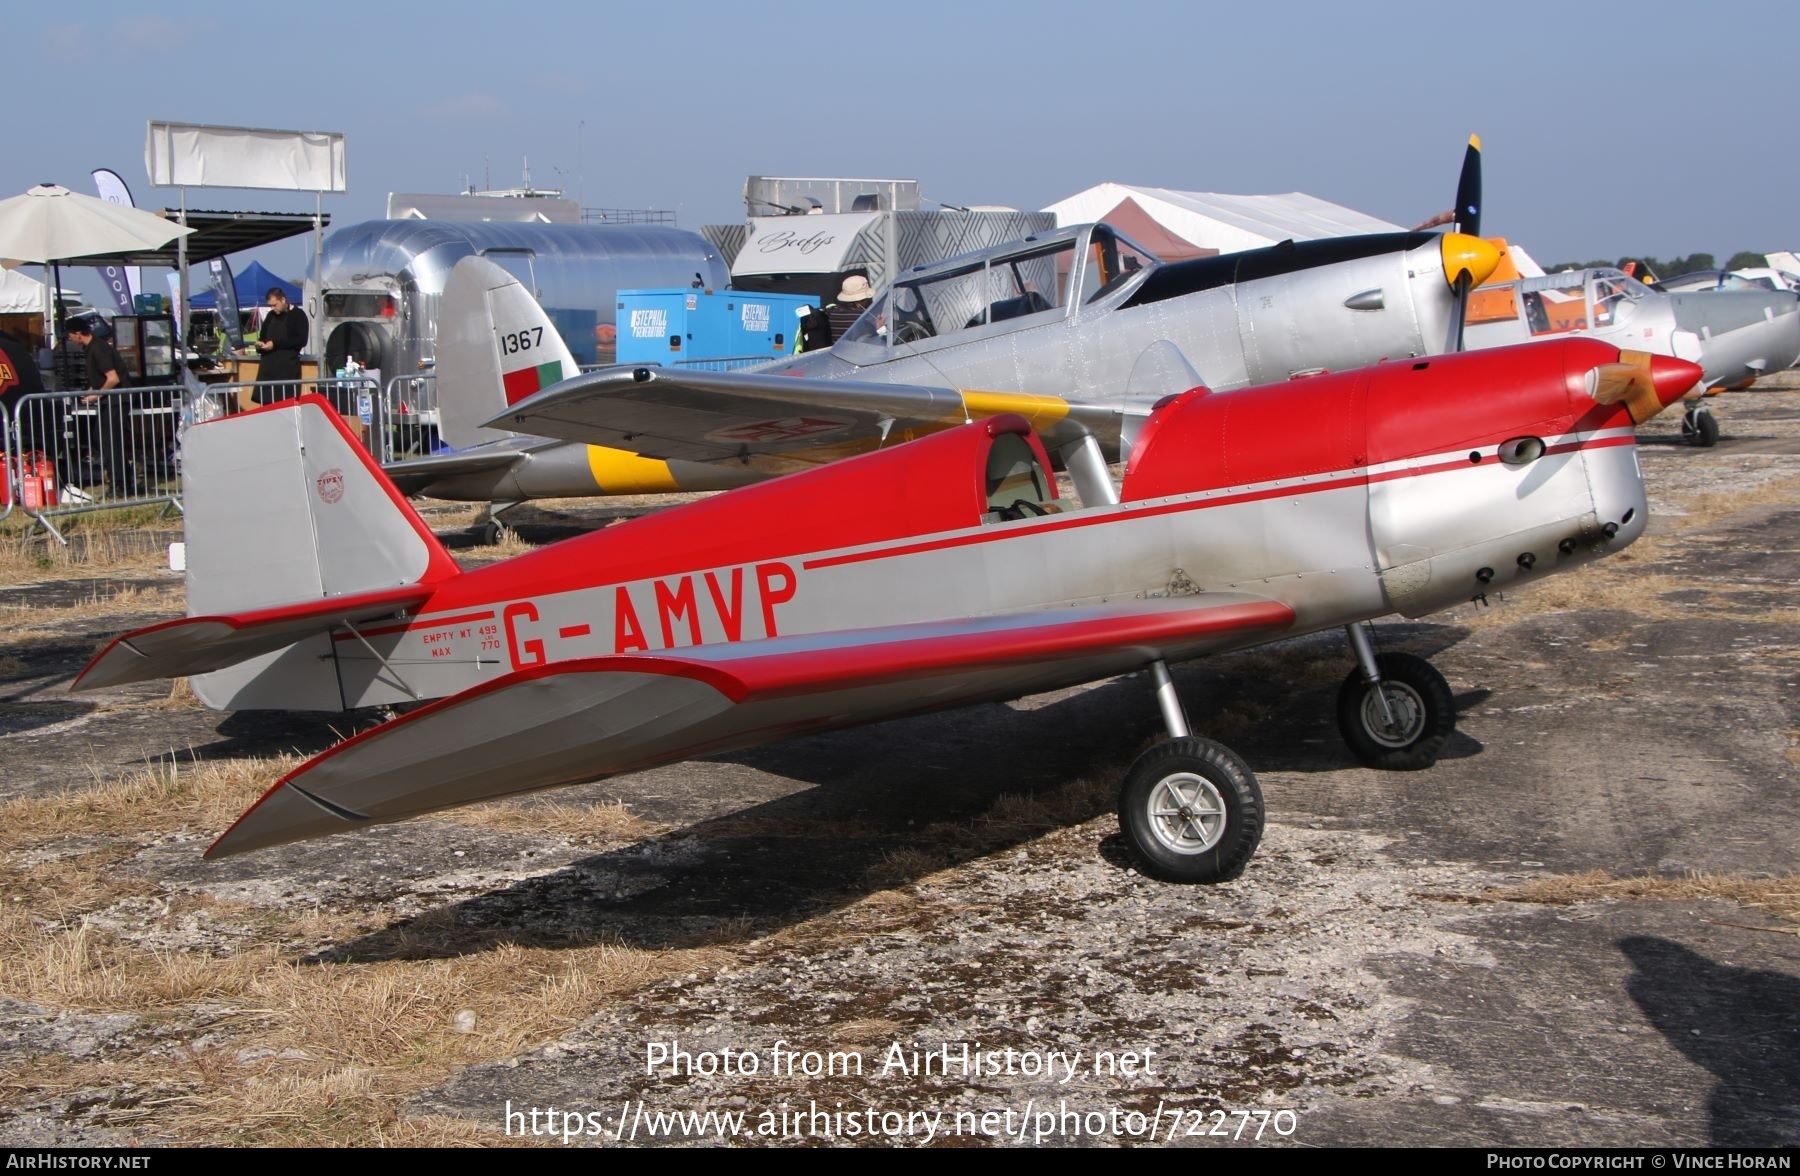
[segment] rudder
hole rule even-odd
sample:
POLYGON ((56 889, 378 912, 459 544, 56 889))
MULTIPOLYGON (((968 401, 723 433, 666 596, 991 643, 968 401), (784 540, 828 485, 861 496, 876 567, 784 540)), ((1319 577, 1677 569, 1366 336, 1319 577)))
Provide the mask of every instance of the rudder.
POLYGON ((440 435, 457 449, 517 435, 506 431, 481 428, 479 424, 500 414, 510 405, 546 387, 579 374, 579 366, 546 312, 520 283, 497 264, 472 255, 457 262, 446 282, 438 316, 437 376, 440 435))
POLYGON ((460 569, 323 397, 313 395, 192 427, 184 437, 182 480, 187 539, 187 598, 189 616, 221 615, 446 579, 460 569))

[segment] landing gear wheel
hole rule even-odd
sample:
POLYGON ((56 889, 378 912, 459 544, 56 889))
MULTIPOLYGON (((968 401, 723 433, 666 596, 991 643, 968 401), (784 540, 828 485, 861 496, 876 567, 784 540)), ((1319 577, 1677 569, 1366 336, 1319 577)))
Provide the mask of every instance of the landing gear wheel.
POLYGON ((1386 653, 1376 657, 1383 691, 1393 716, 1393 726, 1387 724, 1380 698, 1358 668, 1353 669, 1338 692, 1337 714, 1340 732, 1353 753, 1367 766, 1388 770, 1419 770, 1432 766, 1455 727, 1454 699, 1446 679, 1423 658, 1407 653, 1386 653))
POLYGON ((490 519, 476 526, 476 537, 480 545, 487 546, 498 545, 508 533, 508 528, 502 523, 497 520, 490 519))
POLYGON ((1682 423, 1682 432, 1693 446, 1703 448, 1716 446, 1720 436, 1720 428, 1716 418, 1708 409, 1702 407, 1691 410, 1684 415, 1682 423))
POLYGON ((1201 883, 1228 881, 1240 875, 1259 844, 1263 823, 1263 800, 1254 775, 1239 757, 1217 742, 1189 736, 1161 743, 1138 757, 1121 788, 1119 807, 1120 828, 1147 874, 1170 882, 1201 883))

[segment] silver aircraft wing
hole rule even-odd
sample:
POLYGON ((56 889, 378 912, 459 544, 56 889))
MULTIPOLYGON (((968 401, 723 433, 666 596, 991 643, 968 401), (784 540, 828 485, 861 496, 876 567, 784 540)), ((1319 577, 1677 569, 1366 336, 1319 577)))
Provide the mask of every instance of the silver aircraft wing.
POLYGON ((979 700, 1005 699, 1127 671, 1158 657, 1182 659, 1275 638, 1291 627, 1295 613, 1284 603, 1252 594, 1207 591, 1194 595, 682 648, 659 654, 612 656, 535 665, 427 705, 339 744, 286 775, 207 851, 214 857, 364 828, 476 801, 582 782, 677 761, 979 700))
POLYGON ((829 461, 850 452, 987 416, 1014 411, 1026 417, 1040 433, 1059 440, 1080 432, 1093 433, 1113 456, 1118 452, 1121 405, 1080 405, 1058 397, 1006 392, 960 392, 950 388, 845 379, 825 379, 750 372, 675 372, 649 367, 616 367, 585 374, 540 391, 485 422, 484 426, 622 449, 655 458, 707 462, 741 462, 762 456, 811 463, 829 461))

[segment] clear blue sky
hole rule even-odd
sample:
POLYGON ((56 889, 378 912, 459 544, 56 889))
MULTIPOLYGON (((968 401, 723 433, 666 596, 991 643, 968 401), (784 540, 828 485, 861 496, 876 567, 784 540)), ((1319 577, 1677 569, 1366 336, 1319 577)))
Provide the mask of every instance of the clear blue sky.
MULTIPOLYGON (((1473 130, 1486 144, 1486 232, 1514 238, 1544 262, 1642 251, 1657 255, 1797 248, 1800 4, 1790 0, 1530 4, 1167 3, 1138 0, 860 4, 527 2, 412 5, 305 0, 149 10, 141 4, 12 5, 6 15, 14 139, 0 164, 0 195, 52 180, 89 193, 91 168, 117 169, 144 206, 174 205, 176 192, 149 188, 142 160, 146 119, 345 132, 350 192, 324 203, 338 225, 383 216, 388 191, 454 192, 489 171, 496 187, 517 183, 525 156, 538 186, 563 186, 590 206, 671 208, 685 227, 739 219, 746 174, 918 177, 928 198, 1036 208, 1103 180, 1232 193, 1303 191, 1406 225, 1450 206, 1463 144, 1473 130)), ((190 193, 193 208, 311 210, 310 195, 220 190, 190 193)), ((298 241, 257 255, 281 274, 300 278, 310 255, 298 241)))

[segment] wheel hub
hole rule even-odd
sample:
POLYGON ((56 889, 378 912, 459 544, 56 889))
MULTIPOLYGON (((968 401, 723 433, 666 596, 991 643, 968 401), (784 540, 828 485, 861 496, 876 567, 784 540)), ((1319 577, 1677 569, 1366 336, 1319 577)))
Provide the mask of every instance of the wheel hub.
POLYGON ((1157 841, 1172 852, 1188 855, 1202 854, 1217 845, 1225 833, 1227 818, 1223 797, 1212 782, 1197 774, 1182 772, 1165 777, 1151 790, 1148 803, 1151 830, 1157 841))
POLYGON ((1414 689, 1402 683, 1384 681, 1380 684, 1381 696, 1372 689, 1366 692, 1363 708, 1363 726, 1373 740, 1387 747, 1403 748, 1417 740, 1424 731, 1427 716, 1424 701, 1414 689), (1386 698, 1387 706, 1393 717, 1391 725, 1383 712, 1382 695, 1386 698))

